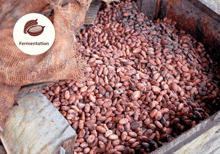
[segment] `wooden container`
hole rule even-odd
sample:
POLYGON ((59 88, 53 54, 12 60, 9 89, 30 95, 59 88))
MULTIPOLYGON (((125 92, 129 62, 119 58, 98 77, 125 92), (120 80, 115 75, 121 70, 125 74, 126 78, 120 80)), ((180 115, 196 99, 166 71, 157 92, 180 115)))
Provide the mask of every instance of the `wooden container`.
POLYGON ((185 30, 186 32, 190 34, 194 37, 199 41, 203 43, 206 49, 209 53, 212 56, 213 60, 220 62, 220 0, 137 0, 139 7, 144 14, 150 19, 155 19, 159 18, 164 19, 162 18, 166 17, 176 22, 177 22, 177 28, 185 30))
MULTIPOLYGON (((199 41, 203 43, 208 53, 210 54, 214 61, 220 62, 220 0, 137 0, 138 5, 141 10, 149 19, 154 20, 158 18, 162 19, 166 17, 177 23, 177 28, 185 30, 186 32, 190 34, 199 41)), ((194 127, 182 134, 171 142, 170 142, 151 153, 155 154, 202 154, 200 153, 209 154, 220 154, 220 111, 218 112, 194 127)))

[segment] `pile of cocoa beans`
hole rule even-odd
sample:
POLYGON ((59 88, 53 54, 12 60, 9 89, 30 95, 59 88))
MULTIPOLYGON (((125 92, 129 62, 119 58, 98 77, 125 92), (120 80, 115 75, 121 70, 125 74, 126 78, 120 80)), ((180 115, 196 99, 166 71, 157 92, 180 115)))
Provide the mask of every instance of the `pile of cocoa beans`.
POLYGON ((85 80, 81 82, 77 82, 69 80, 63 80, 42 90, 42 92, 56 107, 61 112, 76 131, 78 135, 75 147, 75 153, 82 154, 109 153, 122 154, 147 153, 151 152, 170 141, 185 131, 199 123, 211 115, 216 112, 219 101, 219 90, 218 86, 219 74, 216 74, 215 69, 217 65, 206 52, 202 44, 196 41, 193 37, 181 30, 178 31, 175 27, 175 23, 168 19, 158 20, 154 22, 150 21, 138 9, 135 2, 122 3, 100 10, 95 21, 95 25, 82 30, 78 36, 78 50, 88 63, 87 71, 85 80))

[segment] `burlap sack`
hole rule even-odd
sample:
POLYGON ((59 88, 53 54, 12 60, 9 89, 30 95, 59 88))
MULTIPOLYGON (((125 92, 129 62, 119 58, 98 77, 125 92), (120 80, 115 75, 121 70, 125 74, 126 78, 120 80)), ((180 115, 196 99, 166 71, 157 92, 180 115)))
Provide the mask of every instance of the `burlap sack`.
MULTIPOLYGON (((47 0, 26 0, 22 1, 14 0, 6 1, 0 1, 0 37, 0 81, 0 127, 2 127, 13 106, 14 102, 14 99, 19 91, 20 87, 28 84, 40 82, 56 81, 62 79, 68 79, 77 80, 83 77, 85 64, 82 59, 78 58, 74 40, 74 28, 71 28, 72 26, 71 20, 77 16, 74 14, 74 10, 72 7, 62 8, 60 3, 56 4, 57 2, 54 3, 47 0), (53 6, 54 12, 53 22, 55 29, 55 41, 53 45, 46 53, 39 55, 35 56, 31 56, 24 53, 19 50, 16 46, 13 39, 13 27, 17 20, 24 15, 30 13, 43 11, 49 5, 53 6)), ((87 5, 77 5, 77 10, 83 9, 87 10, 91 1, 92 0, 88 1, 87 5)), ((86 12, 84 11, 84 17, 86 12)))
MULTIPOLYGON (((77 30, 79 29, 83 26, 85 19, 85 15, 88 9, 88 5, 86 5, 86 2, 81 1, 81 3, 77 3, 77 2, 72 3, 67 6, 63 7, 66 9, 68 8, 69 9, 73 11, 71 12, 73 12, 77 15, 74 17, 72 17, 71 21, 70 19, 71 24, 71 28, 75 29, 73 30, 77 30), (85 7, 80 7, 82 5, 85 7)), ((90 3, 93 0, 88 0, 86 1, 90 3)))
POLYGON ((13 28, 17 20, 24 15, 32 12, 39 13, 43 11, 45 7, 49 5, 49 2, 46 0, 10 0, 4 1, 6 0, 0 0, 0 29, 13 28))

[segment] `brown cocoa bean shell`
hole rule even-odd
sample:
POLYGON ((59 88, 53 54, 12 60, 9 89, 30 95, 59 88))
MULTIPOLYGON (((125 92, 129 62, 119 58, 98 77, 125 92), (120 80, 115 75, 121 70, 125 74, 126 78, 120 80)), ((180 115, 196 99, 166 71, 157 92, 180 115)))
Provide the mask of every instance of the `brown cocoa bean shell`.
POLYGON ((100 135, 98 137, 99 140, 106 144, 108 140, 104 137, 104 136, 100 135))
POLYGON ((140 91, 136 91, 132 93, 130 97, 132 101, 133 99, 134 101, 139 99, 141 95, 141 92, 140 91))
POLYGON ((105 144, 101 141, 98 142, 100 148, 104 150, 105 150, 105 144))
POLYGON ((126 140, 128 134, 126 134, 128 133, 124 131, 121 135, 121 139, 122 141, 126 140))
POLYGON ((116 146, 115 145, 115 149, 118 151, 124 151, 125 147, 126 146, 120 145, 116 146))
POLYGON ((86 154, 90 152, 90 148, 88 147, 86 148, 82 151, 86 154))
POLYGON ((127 123, 128 123, 128 119, 127 118, 123 118, 119 120, 119 124, 123 125, 127 123))
POLYGON ((131 146, 131 148, 134 148, 140 144, 139 142, 134 142, 131 146))
POLYGON ((106 131, 106 129, 105 128, 101 126, 97 126, 96 129, 97 131, 101 133, 105 133, 106 131))
POLYGON ((88 142, 89 144, 93 142, 95 140, 95 136, 93 135, 92 135, 88 136, 89 137, 85 140, 87 140, 87 144, 88 142))
POLYGON ((84 148, 88 147, 88 143, 84 142, 80 144, 80 147, 84 149, 84 148))
POLYGON ((79 128, 82 129, 84 128, 84 121, 83 120, 79 120, 79 128))
POLYGON ((155 109, 150 112, 150 116, 151 118, 155 117, 156 113, 157 115, 158 110, 156 109, 155 109))
POLYGON ((133 132, 129 132, 128 135, 131 137, 136 138, 137 137, 137 133, 133 132))
POLYGON ((157 127, 161 129, 163 129, 163 125, 158 121, 156 121, 154 122, 157 127))
POLYGON ((108 137, 110 140, 114 140, 118 139, 118 135, 114 134, 112 134, 108 137))
POLYGON ((119 145, 120 144, 120 140, 119 139, 115 139, 117 140, 112 141, 112 145, 115 146, 119 145))
POLYGON ((156 121, 157 120, 161 120, 162 116, 163 116, 161 112, 159 111, 158 111, 155 116, 156 121))

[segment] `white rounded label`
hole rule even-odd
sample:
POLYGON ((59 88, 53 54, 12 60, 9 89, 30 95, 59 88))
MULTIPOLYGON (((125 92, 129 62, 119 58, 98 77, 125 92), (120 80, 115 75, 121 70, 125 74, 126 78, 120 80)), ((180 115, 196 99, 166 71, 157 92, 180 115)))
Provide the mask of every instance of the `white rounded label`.
POLYGON ((47 51, 52 45, 54 41, 55 37, 55 30, 53 25, 49 19, 45 16, 41 14, 35 13, 32 13, 25 15, 18 20, 14 27, 13 34, 13 36, 15 43, 20 50, 25 53, 31 55, 36 55, 41 54, 47 51))

